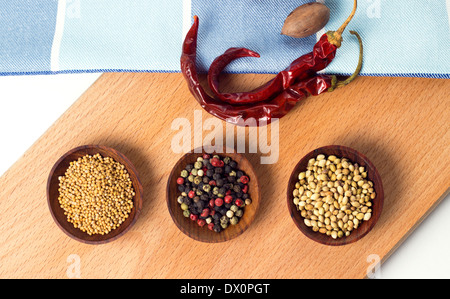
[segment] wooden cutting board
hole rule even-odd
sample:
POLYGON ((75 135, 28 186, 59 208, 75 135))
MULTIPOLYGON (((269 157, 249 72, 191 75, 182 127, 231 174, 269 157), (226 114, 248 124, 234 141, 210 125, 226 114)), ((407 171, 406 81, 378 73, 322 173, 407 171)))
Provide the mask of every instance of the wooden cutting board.
MULTIPOLYGON (((191 137, 193 147, 195 111, 202 114, 203 121, 212 117, 202 110, 190 94, 181 74, 111 73, 103 75, 48 130, 0 179, 0 278, 66 278, 78 274, 82 278, 364 278, 379 258, 383 262, 448 193, 450 178, 450 80, 361 77, 345 88, 303 101, 279 122, 279 160, 274 164, 261 164, 262 152, 244 154, 254 164, 261 186, 262 200, 259 212, 250 228, 238 237, 225 243, 207 244, 192 240, 177 229, 168 212, 165 199, 165 187, 171 168, 182 155, 172 152, 171 141, 179 131, 171 129, 172 120, 185 117, 192 124, 191 137), (332 247, 319 244, 302 235, 291 219, 286 205, 286 191, 288 179, 295 164, 304 155, 315 148, 331 144, 350 146, 365 154, 378 168, 385 187, 385 203, 382 215, 374 230, 358 242, 341 247, 332 247), (79 243, 66 236, 54 223, 46 203, 46 184, 49 171, 60 156, 72 148, 84 144, 102 144, 118 149, 131 159, 140 174, 144 189, 143 211, 134 227, 124 236, 110 243, 96 246, 79 243), (80 272, 73 272, 75 265, 80 272)), ((247 90, 269 79, 271 75, 247 75, 227 75, 223 84, 230 90, 247 90)), ((204 129, 203 136, 212 131, 204 129)))

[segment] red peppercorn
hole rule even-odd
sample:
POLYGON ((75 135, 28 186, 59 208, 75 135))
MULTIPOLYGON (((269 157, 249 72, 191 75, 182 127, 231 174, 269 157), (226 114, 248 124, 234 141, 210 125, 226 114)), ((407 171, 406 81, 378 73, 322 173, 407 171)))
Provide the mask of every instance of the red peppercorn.
POLYGON ((246 184, 249 182, 249 178, 246 176, 241 176, 240 179, 241 183, 246 184))
POLYGON ((214 209, 210 211, 210 216, 214 216, 216 212, 214 209))
POLYGON ((212 222, 208 224, 208 229, 213 230, 214 224, 213 222, 212 222))
POLYGON ((224 165, 224 161, 220 160, 217 164, 217 167, 223 167, 224 165))
POLYGON ((231 190, 227 190, 226 193, 226 195, 229 195, 233 192, 231 190))
POLYGON ((184 178, 180 177, 177 179, 177 184, 181 185, 184 184, 184 178))
POLYGON ((210 155, 208 154, 203 154, 203 159, 209 159, 210 157, 210 155))
POLYGON ((212 198, 209 202, 209 207, 214 208, 215 202, 214 198, 213 200, 212 198))
POLYGON ((233 199, 231 195, 226 195, 224 198, 225 203, 229 204, 230 203, 232 202, 232 198, 233 199))
POLYGON ((197 222, 198 225, 202 227, 206 224, 206 221, 203 219, 198 219, 197 222))
POLYGON ((217 158, 212 158, 210 161, 211 165, 214 165, 212 166, 217 167, 219 163, 219 159, 217 158))
POLYGON ((206 209, 203 209, 202 213, 199 215, 202 217, 208 217, 209 215, 210 210, 208 208, 204 208, 206 209))
POLYGON ((191 213, 190 215, 190 219, 193 221, 197 221, 198 217, 198 215, 194 214, 191 213))
POLYGON ((248 191, 248 185, 246 185, 242 188, 242 192, 244 193, 247 193, 248 191))
POLYGON ((244 203, 242 199, 238 198, 235 202, 236 206, 240 207, 243 206, 244 203))
POLYGON ((223 205, 223 199, 221 198, 216 198, 215 201, 215 205, 219 207, 223 205))
POLYGON ((209 183, 209 185, 214 186, 216 186, 216 184, 215 180, 210 180, 209 183))
POLYGON ((188 197, 191 198, 193 198, 195 196, 195 192, 192 190, 188 193, 188 197))

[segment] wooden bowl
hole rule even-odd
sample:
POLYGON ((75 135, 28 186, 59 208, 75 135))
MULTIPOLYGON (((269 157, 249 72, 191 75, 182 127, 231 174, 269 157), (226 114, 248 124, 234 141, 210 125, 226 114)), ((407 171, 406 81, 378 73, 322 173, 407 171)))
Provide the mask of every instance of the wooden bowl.
POLYGON ((384 199, 384 193, 381 178, 376 168, 367 157, 353 149, 344 146, 334 145, 317 148, 309 153, 301 159, 295 167, 290 177, 287 190, 287 203, 290 214, 294 222, 301 232, 311 239, 322 244, 336 246, 349 244, 357 241, 364 237, 375 225, 379 218, 382 211, 384 199), (306 226, 303 218, 293 202, 293 191, 298 180, 298 176, 300 172, 305 171, 309 160, 320 154, 324 154, 325 156, 334 155, 340 158, 346 157, 352 162, 365 167, 368 174, 367 179, 374 183, 374 189, 376 196, 372 203, 372 217, 367 221, 362 222, 357 229, 353 230, 349 236, 335 239, 319 232, 314 232, 311 227, 306 226))
MULTIPOLYGON (((244 209, 244 213, 239 222, 235 225, 230 225, 225 229, 218 233, 208 229, 206 226, 200 227, 195 221, 183 216, 182 211, 177 199, 180 194, 176 181, 180 174, 187 164, 192 164, 196 161, 198 157, 206 153, 202 148, 200 153, 196 152, 188 153, 181 157, 174 166, 170 174, 167 185, 166 194, 166 199, 169 212, 176 226, 186 235, 198 241, 209 243, 216 243, 230 240, 242 234, 248 228, 255 218, 260 202, 260 191, 257 176, 250 162, 242 155, 238 153, 227 153, 224 148, 223 153, 216 153, 222 157, 227 156, 238 163, 237 167, 245 173, 250 179, 249 184, 249 189, 248 193, 252 201, 251 205, 246 205, 244 209)), ((210 155, 215 155, 215 152, 210 155)))
POLYGON ((50 172, 47 184, 47 198, 49 209, 54 220, 61 230, 74 239, 87 244, 103 244, 115 240, 126 233, 136 221, 141 211, 142 205, 142 199, 143 189, 138 176, 136 170, 130 161, 122 154, 114 149, 98 145, 84 145, 71 150, 62 156, 55 164, 50 172), (98 153, 104 157, 109 157, 125 166, 131 178, 135 193, 133 200, 133 207, 127 219, 119 227, 104 235, 97 234, 90 235, 74 227, 72 223, 68 222, 63 210, 60 206, 58 198, 59 196, 59 177, 64 175, 68 167, 70 162, 86 155, 93 155, 98 153))

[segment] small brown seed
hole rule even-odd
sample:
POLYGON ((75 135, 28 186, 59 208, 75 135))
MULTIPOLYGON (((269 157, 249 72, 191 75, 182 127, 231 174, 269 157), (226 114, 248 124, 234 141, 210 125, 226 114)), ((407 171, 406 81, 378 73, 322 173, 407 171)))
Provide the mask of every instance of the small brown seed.
POLYGON ((282 29, 281 34, 286 35, 297 38, 303 38, 314 34, 321 30, 328 22, 330 17, 330 11, 328 7, 323 4, 315 2, 302 5, 298 7, 293 11, 289 14, 285 21, 282 29))

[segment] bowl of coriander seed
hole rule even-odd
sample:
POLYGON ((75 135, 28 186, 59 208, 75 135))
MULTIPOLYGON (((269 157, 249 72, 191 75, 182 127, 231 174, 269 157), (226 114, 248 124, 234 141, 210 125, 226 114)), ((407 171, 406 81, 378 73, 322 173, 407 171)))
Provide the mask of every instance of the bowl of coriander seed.
POLYGON ((294 222, 300 231, 309 238, 321 244, 335 246, 346 245, 357 241, 364 237, 372 230, 379 218, 383 209, 384 195, 381 177, 372 162, 363 154, 351 148, 338 145, 330 145, 313 150, 302 158, 295 167, 290 177, 287 190, 287 201, 290 214, 294 222))
POLYGON ((100 145, 85 145, 73 149, 62 156, 55 164, 50 172, 47 184, 47 201, 52 216, 55 222, 62 231, 72 238, 83 243, 92 244, 103 244, 115 240, 126 233, 136 221, 141 211, 143 189, 135 167, 123 154, 114 149, 100 145))

